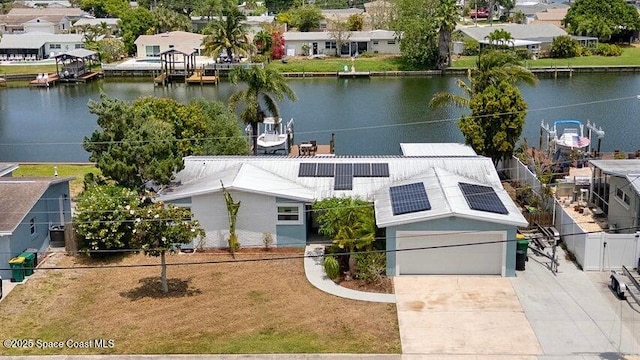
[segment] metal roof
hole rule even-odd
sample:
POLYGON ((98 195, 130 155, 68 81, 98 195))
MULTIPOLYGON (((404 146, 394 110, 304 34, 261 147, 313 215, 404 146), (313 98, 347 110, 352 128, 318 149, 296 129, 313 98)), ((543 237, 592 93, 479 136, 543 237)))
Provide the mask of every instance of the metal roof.
POLYGON ((513 39, 528 40, 546 38, 553 38, 558 36, 567 35, 566 31, 552 24, 533 24, 529 25, 513 24, 509 24, 500 26, 466 27, 461 27, 458 29, 468 36, 478 41, 485 40, 490 33, 498 29, 503 29, 509 32, 513 39))
MULTIPOLYGON (((349 41, 359 41, 382 40, 391 40, 396 39, 395 32, 384 30, 376 30, 372 31, 354 31, 350 32, 349 41)), ((328 32, 285 32, 283 35, 285 41, 334 41, 331 32, 327 31, 328 32)))
POLYGON ((474 180, 449 172, 440 168, 433 168, 418 176, 392 185, 392 186, 418 182, 424 184, 431 207, 431 209, 398 215, 393 215, 389 192, 389 186, 384 187, 375 193, 375 200, 374 204, 375 210, 376 224, 380 227, 394 226, 454 216, 474 220, 485 221, 516 226, 525 226, 529 224, 508 194, 501 185, 497 186, 474 180), (491 186, 507 210, 509 214, 501 214, 471 209, 458 185, 460 183, 471 183, 484 186, 491 186))
POLYGON ((455 143, 401 143, 400 145, 403 156, 477 156, 476 152, 468 145, 455 143))
POLYGON ((133 42, 137 45, 141 44, 144 45, 163 45, 170 46, 168 45, 192 46, 196 47, 201 45, 202 41, 205 37, 205 35, 181 31, 173 31, 170 32, 152 35, 141 35, 133 42))
POLYGON ((97 54, 97 52, 90 50, 82 48, 76 48, 78 49, 74 49, 60 53, 56 55, 55 54, 55 58, 69 58, 67 57, 76 58, 87 58, 93 56, 97 54))
POLYGON ((10 235, 18 226, 49 187, 52 184, 73 180, 73 178, 36 178, 14 177, 2 177, 0 181, 0 213, 0 234, 5 235, 10 235))
POLYGON ((19 165, 16 163, 0 163, 0 177, 4 176, 14 171, 19 168, 19 165))
POLYGON ((634 174, 630 175, 627 175, 626 178, 630 185, 635 191, 639 196, 640 194, 640 174, 634 174))
POLYGON ((0 49, 39 49, 47 43, 83 43, 83 35, 79 34, 56 34, 37 32, 29 32, 31 33, 17 34, 4 34, 0 42, 0 49))
POLYGON ((424 220, 440 216, 456 216, 524 226, 526 222, 504 190, 491 159, 480 156, 455 156, 455 161, 446 156, 419 156, 415 157, 393 156, 300 157, 256 156, 192 156, 184 159, 185 168, 177 174, 174 184, 159 193, 158 200, 169 201, 222 191, 221 181, 226 188, 308 202, 324 198, 345 196, 356 197, 376 203, 376 213, 380 215, 380 223, 385 225, 424 220), (334 177, 298 177, 300 163, 333 163, 337 164, 354 163, 388 163, 390 177, 353 177, 353 190, 334 190, 334 177), (425 182, 433 210, 428 216, 409 214, 393 217, 388 202, 388 187, 414 181, 420 179, 425 182), (509 215, 482 213, 469 209, 457 186, 458 181, 484 185, 494 188, 509 211, 509 215))
POLYGON ((625 176, 631 174, 640 174, 640 159, 622 159, 620 160, 590 160, 590 163, 594 166, 600 169, 604 172, 608 174, 616 175, 621 176, 625 176))
POLYGON ((92 26, 101 25, 101 23, 105 23, 110 26, 114 26, 119 24, 120 20, 119 18, 95 18, 91 19, 87 18, 83 18, 76 21, 73 25, 73 27, 77 27, 85 25, 90 25, 92 26))

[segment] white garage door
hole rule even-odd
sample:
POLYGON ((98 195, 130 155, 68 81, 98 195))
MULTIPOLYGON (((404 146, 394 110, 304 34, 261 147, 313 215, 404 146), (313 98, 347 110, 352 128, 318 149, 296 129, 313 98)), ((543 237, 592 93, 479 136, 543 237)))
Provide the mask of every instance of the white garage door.
MULTIPOLYGON (((505 242, 431 249, 397 251, 396 256, 396 264, 399 275, 423 275, 430 274, 453 275, 503 275, 503 262, 505 251, 505 242)), ((485 232, 474 234, 455 233, 445 234, 441 232, 426 232, 398 231, 396 235, 398 249, 410 249, 448 245, 501 241, 505 239, 505 234, 501 232, 485 232)))

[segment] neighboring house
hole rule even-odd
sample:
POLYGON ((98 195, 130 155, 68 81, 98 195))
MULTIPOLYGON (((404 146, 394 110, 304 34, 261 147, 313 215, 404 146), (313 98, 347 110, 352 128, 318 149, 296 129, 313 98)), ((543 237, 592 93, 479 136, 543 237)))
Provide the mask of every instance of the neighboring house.
MULTIPOLYGON (((354 56, 365 52, 379 54, 400 54, 399 40, 397 38, 395 32, 383 30, 374 30, 370 31, 360 31, 344 32, 345 36, 340 54, 347 56, 354 56)), ((304 55, 303 47, 309 46, 308 55, 321 55, 334 56, 337 50, 336 45, 335 33, 331 31, 324 32, 286 32, 283 34, 285 41, 285 46, 287 55, 304 55)))
MULTIPOLYGON (((434 156, 283 157, 209 156, 185 158, 185 168, 176 175, 175 183, 160 193, 158 200, 189 208, 206 231, 205 247, 227 247, 229 223, 222 185, 230 192, 235 202, 241 201, 236 224, 236 232, 243 247, 262 246, 263 233, 271 233, 276 246, 305 246, 308 242, 323 238, 318 233, 318 225, 311 207, 315 200, 343 196, 358 197, 374 203, 377 227, 386 229, 386 245, 388 250, 455 244, 492 242, 487 244, 420 251, 389 251, 387 255, 387 275, 422 274, 493 274, 515 276, 515 242, 506 240, 515 239, 517 226, 527 226, 527 222, 503 188, 491 159, 440 144, 449 150, 436 152, 434 156), (477 201, 478 190, 482 193, 484 201, 477 201)), ((430 151, 416 146, 408 153, 424 153, 430 151)))
POLYGON ((90 26, 101 26, 104 22, 112 34, 116 34, 119 32, 119 28, 120 18, 95 18, 91 19, 87 18, 88 19, 82 19, 78 20, 71 25, 75 30, 87 25, 90 26))
POLYGON ((551 24, 559 27, 564 28, 563 21, 567 14, 569 8, 550 8, 543 11, 535 13, 533 21, 530 23, 535 24, 551 24))
POLYGON ((135 41, 137 48, 137 58, 152 57, 157 57, 164 52, 175 47, 194 49, 201 53, 203 40, 205 35, 181 31, 174 31, 165 33, 153 35, 140 35, 135 41))
POLYGON ((6 15, 13 16, 30 16, 34 18, 45 16, 63 16, 68 18, 71 22, 78 20, 82 18, 91 18, 90 14, 78 8, 12 8, 6 15))
POLYGON ((320 30, 324 31, 328 30, 332 28, 331 22, 346 23, 352 15, 360 15, 364 14, 364 10, 356 8, 349 8, 345 9, 328 9, 320 10, 324 18, 320 22, 320 30))
POLYGON ((62 33, 68 32, 71 26, 71 21, 67 16, 61 15, 44 15, 40 16, 28 15, 0 15, 0 31, 5 34, 17 34, 31 32, 62 33))
POLYGON ((458 30, 465 36, 482 43, 486 41, 490 33, 498 29, 502 29, 509 32, 514 40, 524 40, 532 43, 522 43, 522 46, 533 46, 537 51, 549 49, 554 38, 560 36, 567 35, 566 31, 554 25, 550 24, 520 25, 522 24, 508 24, 504 25, 498 25, 490 27, 459 27, 458 30))
POLYGON ((69 0, 29 0, 25 1, 17 1, 13 3, 23 7, 34 8, 71 8, 72 6, 69 0))
POLYGON ((556 2, 548 4, 536 1, 522 1, 524 2, 517 1, 515 6, 511 11, 511 15, 519 11, 522 12, 525 17, 525 24, 529 24, 533 22, 536 18, 536 14, 544 11, 558 9, 567 9, 570 7, 563 3, 556 2))
MULTIPOLYGON (((260 16, 247 16, 246 20, 242 22, 247 25, 249 29, 249 37, 252 38, 254 34, 260 31, 267 26, 275 23, 275 16, 269 15, 264 15, 260 16)), ((193 31, 198 32, 202 32, 210 22, 219 18, 220 17, 216 16, 209 18, 206 16, 192 16, 191 19, 192 23, 193 31)))
POLYGON ((376 30, 376 29, 389 30, 393 21, 396 17, 396 12, 394 3, 384 0, 377 0, 370 2, 364 3, 365 15, 365 29, 369 29, 376 30))
POLYGON ((640 159, 631 159, 629 160, 591 160, 590 162, 593 166, 590 194, 590 201, 602 210, 607 219, 610 229, 624 233, 634 233, 640 226, 640 159))
MULTIPOLYGON (((0 268, 8 268, 8 260, 20 254, 26 249, 34 248, 41 252, 47 249, 49 242, 49 230, 52 225, 65 225, 71 218, 69 191, 69 182, 73 178, 35 178, 13 177, 0 177, 0 214, 0 264, 0 268)), ((0 270, 0 276, 5 279, 11 279, 11 270, 0 270)))
POLYGON ((79 34, 60 34, 38 33, 26 33, 24 34, 4 34, 0 40, 0 61, 23 60, 38 60, 50 57, 60 53, 80 48, 84 48, 84 42, 83 35, 79 34))

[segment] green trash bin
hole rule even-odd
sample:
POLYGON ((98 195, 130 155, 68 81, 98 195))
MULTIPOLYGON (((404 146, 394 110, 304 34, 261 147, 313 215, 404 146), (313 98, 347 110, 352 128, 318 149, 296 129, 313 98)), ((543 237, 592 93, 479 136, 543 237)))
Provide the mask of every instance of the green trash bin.
POLYGON ((524 237, 525 236, 521 234, 517 234, 516 238, 517 240, 517 246, 516 250, 522 252, 527 255, 528 249, 529 240, 524 237))
POLYGON ((19 257, 23 257, 25 259, 23 264, 24 272, 25 276, 29 276, 33 274, 34 273, 35 263, 35 254, 34 254, 30 252, 23 252, 23 253, 19 255, 19 257))
POLYGON ((12 271, 12 277, 11 282, 22 282, 24 279, 24 271, 23 266, 25 258, 21 257, 16 257, 9 260, 9 264, 12 271))

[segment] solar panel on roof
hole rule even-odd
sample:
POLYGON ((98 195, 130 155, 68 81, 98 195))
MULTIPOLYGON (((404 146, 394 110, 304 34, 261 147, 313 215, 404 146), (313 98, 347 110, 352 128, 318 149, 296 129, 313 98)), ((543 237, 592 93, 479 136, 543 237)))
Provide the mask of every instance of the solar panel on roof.
POLYGON ((465 183, 459 183, 459 186, 470 208, 475 210, 500 214, 508 214, 508 211, 492 187, 465 183))
POLYGON ((372 164, 371 165, 371 176, 376 177, 389 177, 389 168, 388 163, 374 163, 372 164))
POLYGON ((352 190, 353 186, 353 164, 348 164, 340 163, 336 164, 335 173, 334 186, 334 190, 352 190))
POLYGON ((300 163, 299 168, 299 172, 298 176, 301 177, 315 177, 317 164, 315 163, 300 163))
POLYGON ((333 163, 318 163, 317 174, 316 172, 316 177, 332 177, 334 176, 335 168, 335 164, 333 163))
POLYGON ((356 177, 370 177, 371 175, 371 164, 369 163, 355 163, 357 164, 353 164, 354 168, 354 171, 353 176, 356 177))
POLYGON ((393 186, 389 188, 393 215, 399 215, 421 211, 431 210, 431 206, 423 183, 415 183, 397 186, 393 186))

